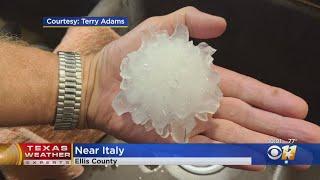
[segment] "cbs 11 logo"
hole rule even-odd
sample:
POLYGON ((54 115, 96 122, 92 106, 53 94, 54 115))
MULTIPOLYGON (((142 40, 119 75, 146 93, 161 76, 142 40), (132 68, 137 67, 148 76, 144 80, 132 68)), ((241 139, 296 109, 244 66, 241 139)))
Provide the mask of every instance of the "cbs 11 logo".
POLYGON ((295 158, 296 153, 297 145, 285 145, 280 148, 278 145, 273 145, 269 147, 267 153, 268 157, 273 160, 277 160, 281 158, 281 160, 284 160, 284 163, 287 164, 288 164, 288 160, 294 160, 295 158))

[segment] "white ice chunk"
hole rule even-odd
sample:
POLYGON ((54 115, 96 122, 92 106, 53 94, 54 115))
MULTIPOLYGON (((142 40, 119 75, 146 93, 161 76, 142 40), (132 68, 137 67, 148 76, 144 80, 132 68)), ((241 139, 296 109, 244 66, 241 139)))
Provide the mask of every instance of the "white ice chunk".
POLYGON ((119 93, 114 100, 113 99, 112 105, 114 109, 118 115, 121 115, 127 112, 131 112, 133 108, 132 109, 132 104, 128 103, 127 100, 125 93, 123 91, 119 93))
POLYGON ((188 42, 189 40, 189 35, 188 28, 185 26, 181 24, 178 24, 174 32, 171 37, 173 39, 177 39, 185 41, 183 42, 188 42))
POLYGON ((187 142, 190 133, 196 124, 195 118, 204 121, 208 120, 208 114, 214 114, 219 107, 222 94, 218 85, 220 78, 218 74, 212 70, 212 55, 216 50, 205 43, 201 43, 195 47, 192 41, 188 41, 189 35, 187 27, 183 25, 178 25, 173 33, 170 37, 165 31, 148 33, 142 40, 142 45, 138 50, 130 53, 124 58, 120 68, 122 80, 120 88, 121 92, 114 100, 112 105, 118 115, 129 112, 133 120, 137 124, 144 125, 148 131, 154 129, 160 136, 165 137, 169 135, 177 142, 187 142))

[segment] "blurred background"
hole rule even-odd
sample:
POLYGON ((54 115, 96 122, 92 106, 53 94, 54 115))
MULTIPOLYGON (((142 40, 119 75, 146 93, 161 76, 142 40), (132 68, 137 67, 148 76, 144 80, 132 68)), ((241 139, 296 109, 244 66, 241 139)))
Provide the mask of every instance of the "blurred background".
MULTIPOLYGON (((214 56, 216 64, 255 78, 268 84, 286 89, 303 98, 308 102, 310 108, 307 120, 320 125, 320 1, 315 0, 200 0, 100 0, 4 0, 0 0, 0 31, 8 35, 20 38, 42 49, 53 50, 60 41, 67 29, 42 29, 41 18, 47 16, 104 16, 128 16, 130 28, 126 29, 114 29, 122 35, 150 16, 164 15, 185 6, 193 6, 205 12, 223 17, 227 20, 228 26, 226 32, 219 38, 205 41, 218 50, 214 56)), ((257 173, 216 167, 215 171, 209 176, 201 176, 179 167, 124 167, 111 167, 99 169, 89 167, 80 178, 85 179, 105 179, 107 174, 110 179, 129 177, 133 179, 200 179, 206 177, 221 179, 257 178, 262 179, 274 179, 277 167, 270 167, 263 173, 257 173), (144 172, 150 171, 158 172, 149 174, 144 172), (176 176, 173 174, 181 174, 176 176)), ((319 167, 313 167, 310 171, 299 174, 295 172, 279 170, 277 178, 300 179, 304 177, 308 179, 320 179, 319 167)), ((101 142, 113 142, 108 138, 103 138, 101 142)), ((199 40, 194 39, 197 43, 199 40)))

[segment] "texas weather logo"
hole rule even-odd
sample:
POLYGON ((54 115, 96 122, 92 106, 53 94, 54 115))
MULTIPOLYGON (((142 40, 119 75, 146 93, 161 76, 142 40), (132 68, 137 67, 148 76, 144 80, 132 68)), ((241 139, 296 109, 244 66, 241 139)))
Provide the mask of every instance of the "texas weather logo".
POLYGON ((288 164, 289 159, 290 160, 294 160, 295 158, 297 147, 297 145, 287 145, 280 147, 277 145, 273 145, 269 147, 267 153, 268 157, 273 160, 277 160, 279 159, 283 160, 285 164, 288 164))

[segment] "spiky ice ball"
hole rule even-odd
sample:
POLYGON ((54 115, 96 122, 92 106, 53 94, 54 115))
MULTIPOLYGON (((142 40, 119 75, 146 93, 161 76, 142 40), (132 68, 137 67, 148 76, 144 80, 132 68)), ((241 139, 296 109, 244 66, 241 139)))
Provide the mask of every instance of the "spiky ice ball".
POLYGON ((154 129, 160 135, 165 138, 171 135, 174 141, 179 142, 188 142, 188 136, 196 124, 196 119, 206 121, 208 118, 208 114, 213 114, 217 111, 222 94, 218 85, 220 78, 218 74, 212 70, 212 56, 215 51, 212 47, 203 42, 196 46, 194 46, 192 41, 189 41, 189 33, 187 27, 183 25, 177 25, 173 35, 169 36, 167 32, 163 32, 152 33, 148 38, 144 38, 141 47, 136 51, 129 53, 123 60, 120 68, 122 80, 120 87, 121 90, 114 100, 112 105, 117 114, 121 115, 127 112, 131 114, 132 120, 137 124, 145 126, 147 131, 154 129))

